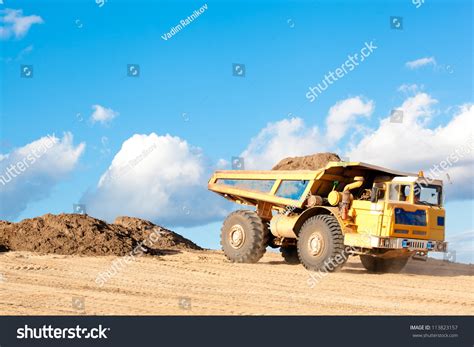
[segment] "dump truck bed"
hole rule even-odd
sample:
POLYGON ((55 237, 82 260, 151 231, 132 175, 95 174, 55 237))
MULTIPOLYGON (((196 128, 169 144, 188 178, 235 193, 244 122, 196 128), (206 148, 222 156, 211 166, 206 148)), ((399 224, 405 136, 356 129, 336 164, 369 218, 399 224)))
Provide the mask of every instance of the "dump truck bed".
POLYGON ((407 173, 388 169, 360 162, 330 162, 326 167, 318 170, 270 170, 264 171, 242 170, 234 170, 216 171, 209 181, 208 189, 221 195, 234 202, 255 206, 260 202, 268 202, 274 206, 283 208, 287 206, 302 207, 307 196, 311 194, 326 196, 332 190, 343 186, 353 181, 354 176, 364 176, 366 180, 365 186, 370 187, 375 177, 382 176, 416 176, 415 174, 407 173))

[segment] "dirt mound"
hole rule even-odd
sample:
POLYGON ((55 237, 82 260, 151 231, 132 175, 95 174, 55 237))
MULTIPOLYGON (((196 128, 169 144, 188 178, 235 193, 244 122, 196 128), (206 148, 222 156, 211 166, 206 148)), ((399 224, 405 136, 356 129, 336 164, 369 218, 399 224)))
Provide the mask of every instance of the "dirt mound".
POLYGON ((150 249, 158 250, 163 249, 194 250, 199 250, 203 249, 191 241, 176 233, 160 226, 157 226, 148 221, 133 217, 122 216, 116 218, 114 222, 115 225, 123 226, 131 231, 131 236, 135 239, 147 239, 151 241, 148 244, 150 249), (159 236, 160 237, 154 237, 153 233, 159 236))
POLYGON ((333 161, 338 162, 343 160, 339 157, 336 153, 318 153, 311 155, 299 157, 291 157, 282 159, 279 163, 272 168, 272 170, 317 170, 322 168, 326 166, 329 162, 333 161))
POLYGON ((29 251, 42 253, 94 255, 127 255, 140 249, 142 253, 158 254, 160 250, 187 249, 202 249, 192 242, 177 234, 147 221, 136 218, 124 217, 119 217, 115 224, 109 224, 103 221, 86 215, 76 214, 63 214, 57 215, 47 214, 43 216, 24 220, 18 223, 0 221, 0 250, 29 251))

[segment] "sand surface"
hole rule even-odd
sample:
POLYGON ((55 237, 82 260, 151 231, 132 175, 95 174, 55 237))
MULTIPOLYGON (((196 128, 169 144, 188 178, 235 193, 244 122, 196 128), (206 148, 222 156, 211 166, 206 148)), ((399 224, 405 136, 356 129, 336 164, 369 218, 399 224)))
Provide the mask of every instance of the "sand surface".
POLYGON ((411 261, 401 274, 368 274, 362 267, 358 258, 353 257, 340 272, 327 275, 315 282, 301 265, 286 265, 278 253, 268 253, 258 264, 235 264, 227 262, 220 251, 190 251, 182 250, 159 256, 144 255, 118 268, 117 273, 100 286, 95 282, 99 273, 109 270, 117 256, 45 255, 15 251, 0 253, 0 315, 221 315, 443 315, 474 315, 474 266, 433 260, 427 262, 411 261))

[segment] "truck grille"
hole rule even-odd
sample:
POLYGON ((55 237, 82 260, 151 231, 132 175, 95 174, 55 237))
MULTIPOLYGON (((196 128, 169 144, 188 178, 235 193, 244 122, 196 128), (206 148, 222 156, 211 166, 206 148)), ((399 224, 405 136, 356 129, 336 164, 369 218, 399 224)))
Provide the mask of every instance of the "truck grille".
POLYGON ((379 247, 386 248, 396 248, 401 249, 399 248, 420 249, 429 249, 428 245, 431 241, 421 240, 412 239, 392 238, 380 238, 379 241, 379 247))
POLYGON ((402 249, 416 250, 439 251, 446 251, 446 243, 441 241, 425 240, 410 239, 396 238, 386 238, 372 237, 372 246, 375 247, 385 248, 402 249))
POLYGON ((422 241, 410 240, 403 240, 402 243, 402 247, 405 248, 409 248, 422 249, 426 248, 426 242, 422 241))

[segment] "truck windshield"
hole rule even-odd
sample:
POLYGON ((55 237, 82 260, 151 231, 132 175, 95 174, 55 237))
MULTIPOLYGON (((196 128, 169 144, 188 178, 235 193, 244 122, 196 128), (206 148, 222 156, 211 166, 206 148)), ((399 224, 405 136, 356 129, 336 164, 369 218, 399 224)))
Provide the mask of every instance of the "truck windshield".
POLYGON ((414 200, 415 204, 430 205, 437 206, 441 205, 441 201, 442 187, 435 185, 427 185, 422 183, 418 183, 415 187, 414 193, 414 200))

